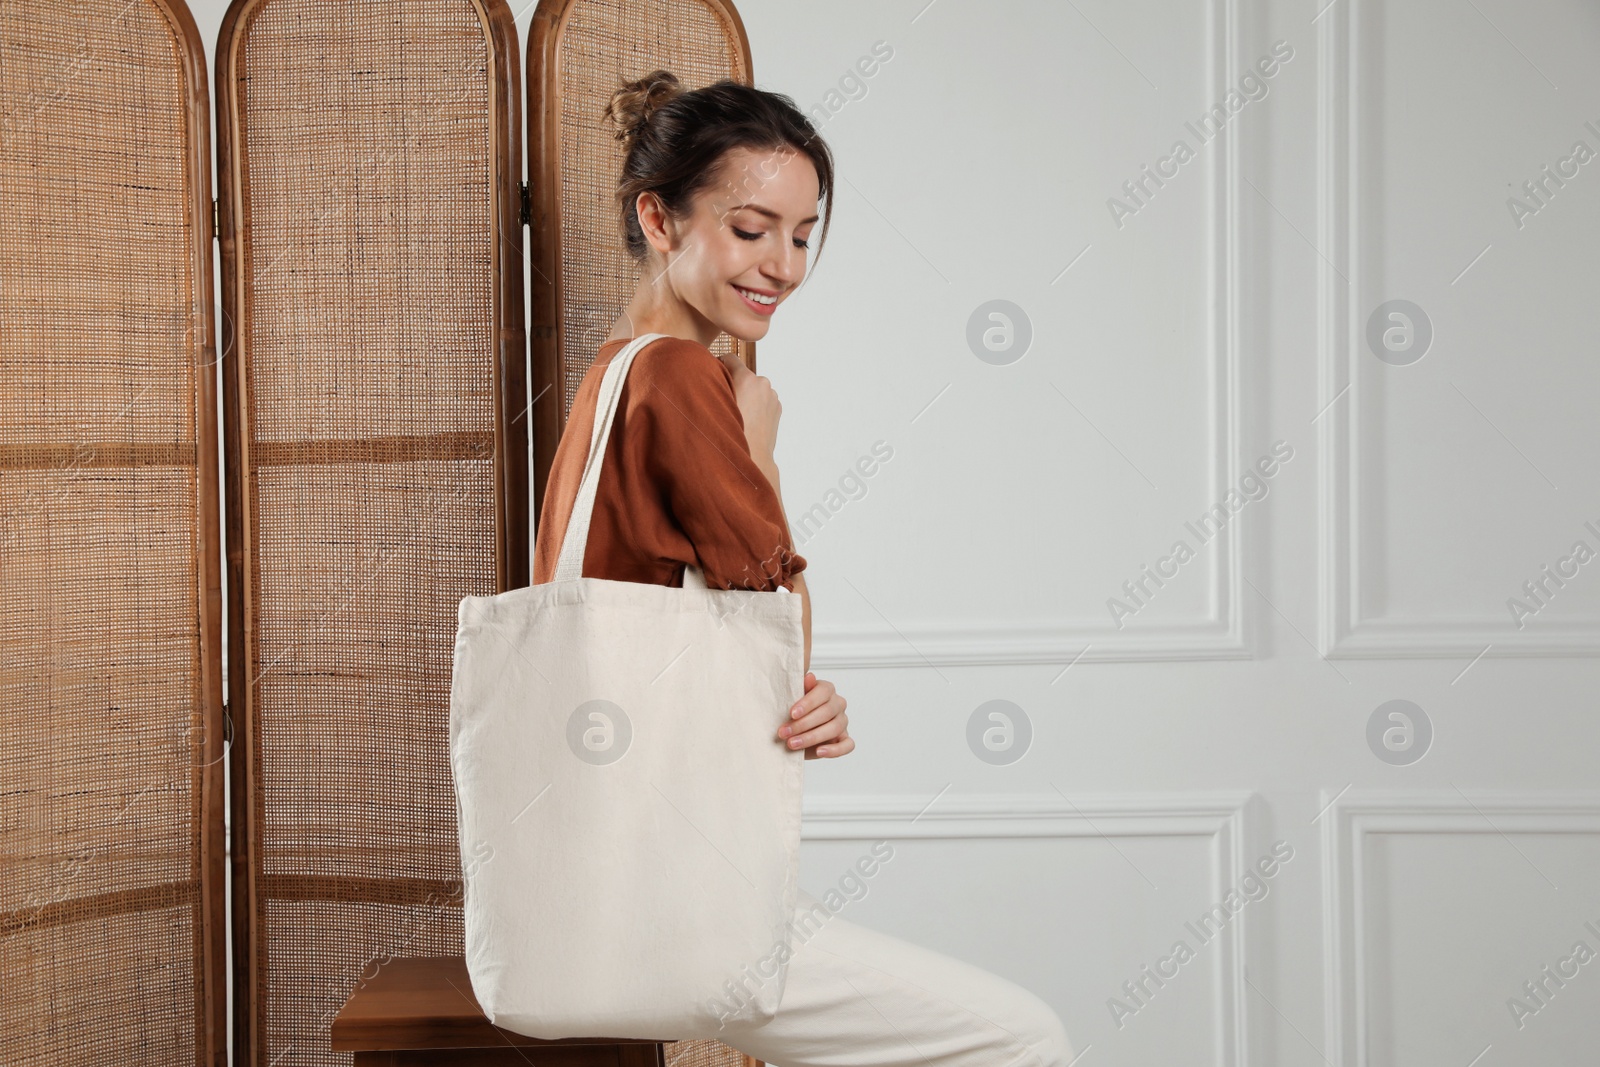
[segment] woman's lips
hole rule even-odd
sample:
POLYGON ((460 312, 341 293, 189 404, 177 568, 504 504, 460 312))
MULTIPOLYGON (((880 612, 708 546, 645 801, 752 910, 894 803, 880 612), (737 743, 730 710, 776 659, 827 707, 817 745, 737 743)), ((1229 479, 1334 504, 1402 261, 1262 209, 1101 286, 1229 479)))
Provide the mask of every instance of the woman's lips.
POLYGON ((730 283, 730 285, 740 297, 745 304, 755 312, 764 316, 769 316, 773 314, 778 306, 777 301, 769 305, 764 305, 756 302, 747 297, 739 288, 730 283))

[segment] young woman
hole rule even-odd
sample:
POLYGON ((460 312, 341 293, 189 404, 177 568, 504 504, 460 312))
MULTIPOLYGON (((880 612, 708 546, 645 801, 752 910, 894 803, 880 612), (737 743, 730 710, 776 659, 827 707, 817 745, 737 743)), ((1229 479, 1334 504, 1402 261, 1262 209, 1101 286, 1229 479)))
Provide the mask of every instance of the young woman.
MULTIPOLYGON (((789 97, 725 81, 689 92, 667 71, 655 71, 614 94, 607 114, 627 148, 617 195, 624 241, 643 271, 636 292, 579 386, 550 473, 536 538, 534 583, 551 581, 588 452, 600 377, 627 340, 645 333, 667 334, 639 351, 622 388, 597 491, 582 572, 584 576, 681 586, 686 565, 699 565, 708 588, 787 589, 802 596, 806 665, 809 669, 811 604, 782 504, 774 449, 782 406, 768 379, 708 348, 724 332, 751 342, 765 336, 774 314, 803 280, 818 205, 827 200, 818 250, 831 217, 833 173, 830 151, 789 97)), ((1060 1018, 1036 995, 985 970, 837 918, 827 905, 802 889, 796 911, 796 936, 778 1015, 762 1026, 729 1024, 720 1040, 775 1067, 1065 1067, 1073 1058, 1060 1018)), ((803 696, 777 734, 809 758, 838 758, 854 750, 842 695, 807 669, 803 696)))

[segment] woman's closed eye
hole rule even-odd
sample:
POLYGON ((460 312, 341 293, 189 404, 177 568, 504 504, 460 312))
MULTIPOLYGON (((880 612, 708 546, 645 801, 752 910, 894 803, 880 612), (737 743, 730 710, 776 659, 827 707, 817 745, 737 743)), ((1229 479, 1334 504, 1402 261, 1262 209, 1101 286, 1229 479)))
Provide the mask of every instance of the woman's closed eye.
MULTIPOLYGON (((746 240, 756 240, 765 234, 748 232, 741 230, 736 227, 732 227, 733 232, 740 238, 746 240)), ((797 248, 805 249, 809 247, 808 242, 797 238, 794 243, 797 248)))

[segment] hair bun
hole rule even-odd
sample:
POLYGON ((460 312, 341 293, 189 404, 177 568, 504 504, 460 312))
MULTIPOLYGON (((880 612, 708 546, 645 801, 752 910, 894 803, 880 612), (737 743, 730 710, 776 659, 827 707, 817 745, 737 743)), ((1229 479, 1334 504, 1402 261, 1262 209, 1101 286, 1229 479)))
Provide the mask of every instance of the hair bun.
POLYGON ((669 70, 657 69, 634 81, 627 82, 612 95, 604 115, 617 126, 616 139, 625 140, 636 137, 652 113, 684 91, 678 79, 669 70))

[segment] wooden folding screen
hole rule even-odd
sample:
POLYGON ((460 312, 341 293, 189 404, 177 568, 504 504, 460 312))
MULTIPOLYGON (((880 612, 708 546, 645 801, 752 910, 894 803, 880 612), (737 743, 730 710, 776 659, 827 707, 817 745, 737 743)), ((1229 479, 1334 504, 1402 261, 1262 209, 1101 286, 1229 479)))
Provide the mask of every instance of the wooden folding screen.
POLYGON ((520 106, 514 18, 503 0, 235 0, 216 46, 220 204, 225 319, 229 564, 239 601, 230 615, 230 701, 239 736, 232 762, 236 1063, 258 1067, 350 1062, 328 1048, 328 1026, 347 995, 387 957, 461 953, 460 864, 448 746, 448 698, 458 601, 527 584, 529 555, 520 204, 520 106))
POLYGON ((221 597, 208 94, 203 45, 182 0, 74 0, 73 4, 7 3, 0 9, 0 1065, 223 1065, 226 1061, 223 892, 221 597))
MULTIPOLYGON (((218 203, 212 204, 204 50, 183 0, 37 0, 0 9, 0 627, 0 1064, 223 1064, 227 1061, 222 765, 230 770, 234 1063, 256 1067, 349 1062, 328 1050, 328 1024, 350 990, 390 956, 460 953, 460 861, 447 747, 448 689, 458 600, 527 584, 530 546, 527 448, 537 426, 540 489, 575 387, 635 283, 610 206, 619 148, 597 120, 616 82, 664 65, 692 87, 725 76, 750 80, 749 46, 732 7, 713 0, 545 3, 532 27, 536 368, 555 391, 530 403, 524 367, 520 89, 513 18, 504 0, 234 0, 216 44, 218 203), (211 240, 221 241, 222 349, 213 342, 211 240), (222 705, 221 627, 228 631, 228 707, 222 705)), ((745 1058, 712 1041, 674 1047, 675 1067, 742 1064, 745 1058)))
MULTIPOLYGON (((547 471, 577 387, 635 288, 640 273, 625 250, 613 197, 624 151, 610 124, 599 121, 614 90, 658 67, 672 71, 689 90, 725 77, 751 84, 751 58, 747 36, 735 8, 722 0, 541 0, 530 27, 527 52, 532 285, 532 390, 540 399, 534 408, 535 510, 541 509, 547 471)), ((754 369, 755 345, 724 334, 712 348, 720 354, 737 352, 754 369)))

